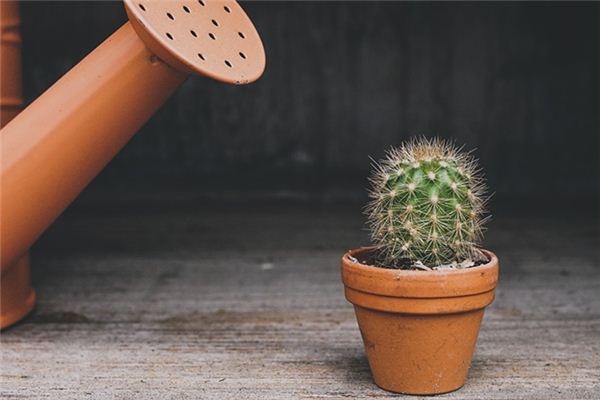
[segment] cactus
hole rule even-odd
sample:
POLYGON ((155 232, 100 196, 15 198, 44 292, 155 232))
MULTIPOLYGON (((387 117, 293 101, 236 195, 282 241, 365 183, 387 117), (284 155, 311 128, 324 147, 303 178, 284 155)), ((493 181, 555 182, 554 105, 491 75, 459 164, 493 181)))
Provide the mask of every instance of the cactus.
POLYGON ((418 138, 389 151, 384 159, 374 165, 374 172, 370 179, 372 186, 370 192, 371 200, 366 208, 372 239, 377 249, 378 259, 385 266, 398 268, 406 265, 406 261, 432 268, 451 263, 460 263, 467 259, 477 260, 482 256, 476 247, 482 236, 483 225, 487 219, 485 215, 486 189, 475 159, 469 153, 465 153, 449 142, 438 139, 418 138))

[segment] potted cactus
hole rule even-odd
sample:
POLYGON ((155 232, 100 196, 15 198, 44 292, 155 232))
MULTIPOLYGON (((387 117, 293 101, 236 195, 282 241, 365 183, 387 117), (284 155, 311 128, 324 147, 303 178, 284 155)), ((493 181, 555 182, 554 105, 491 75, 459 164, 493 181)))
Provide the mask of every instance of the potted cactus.
POLYGON ((395 392, 426 395, 449 392, 459 388, 465 383, 485 307, 493 301, 498 277, 498 259, 493 253, 478 247, 486 217, 485 186, 475 158, 441 139, 414 139, 389 152, 383 161, 375 164, 367 213, 373 245, 350 251, 343 256, 341 269, 346 298, 353 305, 375 383, 384 389, 395 392))

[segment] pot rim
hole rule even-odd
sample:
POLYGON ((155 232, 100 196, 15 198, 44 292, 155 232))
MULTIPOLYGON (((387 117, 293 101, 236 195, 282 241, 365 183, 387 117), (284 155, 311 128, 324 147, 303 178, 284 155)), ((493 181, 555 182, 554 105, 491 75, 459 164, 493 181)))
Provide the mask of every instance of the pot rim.
POLYGON ((342 258, 341 269, 343 282, 346 287, 362 292, 381 296, 407 298, 446 298, 468 296, 489 292, 496 288, 498 279, 498 257, 492 252, 484 249, 480 250, 489 257, 489 262, 479 266, 457 270, 443 270, 419 271, 383 268, 372 265, 367 265, 351 260, 350 257, 356 258, 365 252, 372 251, 375 247, 369 246, 348 251, 342 258))

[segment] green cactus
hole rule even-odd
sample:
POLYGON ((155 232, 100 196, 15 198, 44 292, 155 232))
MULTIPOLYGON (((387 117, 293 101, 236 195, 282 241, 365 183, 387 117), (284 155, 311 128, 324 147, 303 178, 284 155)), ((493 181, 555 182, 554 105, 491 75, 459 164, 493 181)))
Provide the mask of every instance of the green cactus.
POLYGON ((460 263, 466 259, 477 259, 481 255, 476 246, 481 237, 485 218, 485 186, 475 159, 468 153, 463 153, 452 144, 443 140, 419 138, 408 142, 395 149, 391 149, 383 160, 375 164, 375 169, 371 179, 370 202, 366 208, 373 242, 378 250, 380 261, 391 267, 401 265, 401 261, 419 262, 430 268, 454 262, 460 263))

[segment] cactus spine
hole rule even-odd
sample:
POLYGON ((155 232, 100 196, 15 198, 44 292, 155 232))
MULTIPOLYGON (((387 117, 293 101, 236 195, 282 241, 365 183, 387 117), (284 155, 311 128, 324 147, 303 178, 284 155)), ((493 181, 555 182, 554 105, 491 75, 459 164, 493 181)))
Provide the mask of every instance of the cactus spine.
POLYGON ((452 144, 442 139, 415 139, 389 151, 384 159, 377 163, 370 180, 372 184, 367 212, 372 239, 378 250, 380 261, 391 267, 399 265, 400 260, 420 262, 429 268, 476 258, 480 254, 475 246, 481 238, 485 218, 485 186, 475 159, 468 153, 463 153, 452 144))

